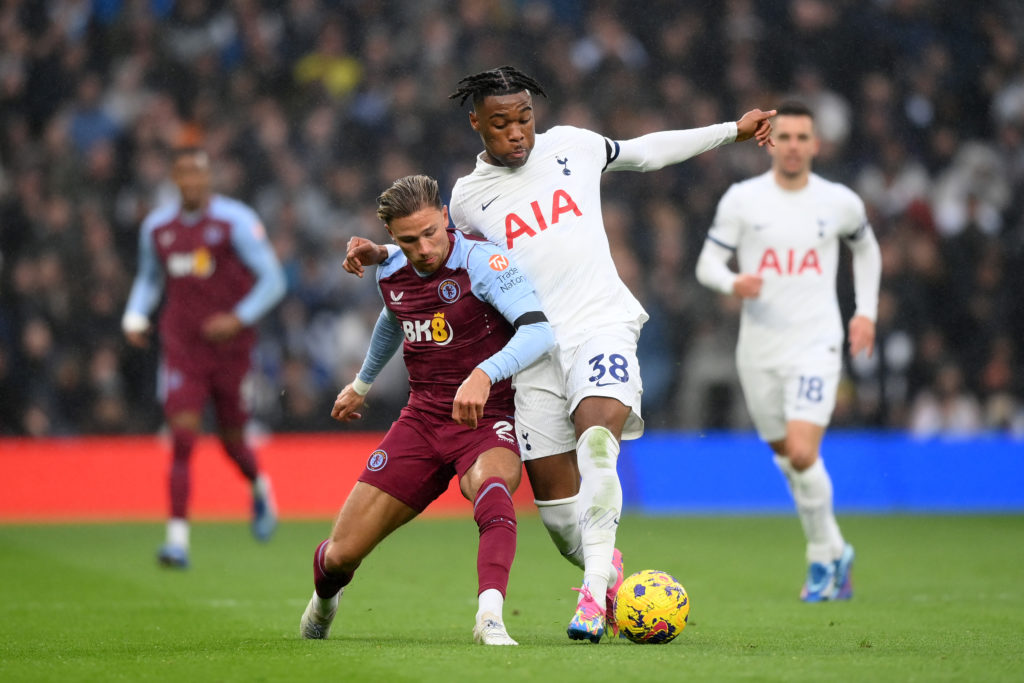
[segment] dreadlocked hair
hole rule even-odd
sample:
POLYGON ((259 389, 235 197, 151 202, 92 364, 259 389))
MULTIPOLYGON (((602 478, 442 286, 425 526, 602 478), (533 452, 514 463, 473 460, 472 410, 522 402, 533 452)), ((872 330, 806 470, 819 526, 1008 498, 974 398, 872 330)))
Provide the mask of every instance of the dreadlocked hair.
POLYGON ((539 94, 547 97, 543 89, 535 79, 512 66, 507 65, 464 77, 459 81, 457 90, 449 96, 449 99, 459 99, 460 106, 464 105, 466 99, 472 96, 474 105, 479 105, 485 97, 496 95, 506 95, 526 91, 539 94))

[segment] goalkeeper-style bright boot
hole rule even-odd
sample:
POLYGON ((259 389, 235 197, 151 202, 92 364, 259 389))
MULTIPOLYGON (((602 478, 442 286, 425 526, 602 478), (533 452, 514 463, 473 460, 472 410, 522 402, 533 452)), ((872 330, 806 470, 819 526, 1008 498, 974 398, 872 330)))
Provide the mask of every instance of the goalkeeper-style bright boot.
POLYGON ((833 563, 825 564, 813 561, 808 567, 807 577, 801 592, 800 599, 805 602, 821 602, 831 599, 834 589, 835 569, 833 563))
POLYGON ((581 588, 572 588, 581 594, 575 613, 570 622, 567 631, 569 638, 575 640, 589 640, 593 643, 598 643, 605 632, 606 621, 605 608, 594 599, 588 587, 585 585, 581 588))
POLYGON ((608 588, 606 594, 606 625, 613 636, 617 636, 619 632, 618 626, 614 614, 614 601, 619 588, 622 584, 624 579, 623 557, 621 551, 616 547, 613 552, 612 564, 617 573, 617 578, 608 588))
POLYGON ((847 600, 851 599, 853 594, 851 574, 855 555, 853 546, 847 543, 844 547, 842 555, 834 563, 834 592, 831 598, 833 600, 847 600))

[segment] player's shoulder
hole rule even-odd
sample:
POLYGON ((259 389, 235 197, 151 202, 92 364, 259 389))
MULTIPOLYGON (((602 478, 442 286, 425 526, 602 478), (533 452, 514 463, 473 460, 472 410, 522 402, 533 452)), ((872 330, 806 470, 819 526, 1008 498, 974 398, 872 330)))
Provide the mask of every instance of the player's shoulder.
POLYGON ((453 257, 451 264, 471 270, 485 266, 489 263, 492 256, 499 255, 508 256, 501 248, 478 235, 465 233, 459 230, 454 230, 453 257))
POLYGON ((758 192, 763 191, 767 188, 771 188, 775 187, 774 177, 771 171, 766 172, 737 181, 729 188, 741 193, 748 192, 758 192))
POLYGON ((474 234, 468 234, 456 229, 455 234, 455 244, 452 249, 454 258, 449 261, 450 265, 466 269, 472 281, 486 280, 492 276, 498 275, 512 264, 512 259, 505 249, 474 234))
POLYGON ((388 255, 390 256, 380 263, 376 269, 376 279, 379 281, 390 277, 408 265, 408 260, 403 251, 399 249, 388 255))
POLYGON ((449 204, 450 211, 454 205, 459 203, 466 192, 467 185, 472 177, 472 173, 458 177, 452 187, 449 204))
POLYGON ((842 183, 830 180, 816 174, 812 173, 810 177, 810 182, 816 195, 825 197, 839 209, 848 210, 861 215, 865 211, 863 201, 855 191, 842 183))
POLYGON ((809 182, 813 184, 816 191, 830 193, 838 199, 855 203, 862 201, 853 189, 842 183, 828 179, 815 173, 811 173, 809 182))
POLYGON ((541 133, 537 134, 538 139, 558 140, 566 138, 600 136, 598 133, 581 127, 565 124, 561 124, 552 127, 541 133))
POLYGON ((226 220, 230 222, 246 222, 257 219, 256 212, 248 205, 240 200, 223 195, 216 194, 211 197, 208 212, 211 217, 222 220, 226 220))
POLYGON ((153 209, 146 215, 141 224, 141 231, 147 232, 168 224, 174 220, 180 212, 180 202, 176 200, 174 201, 165 203, 158 206, 153 209))
POLYGON ((548 147, 558 147, 589 142, 604 144, 605 137, 591 130, 569 125, 558 125, 536 135, 536 146, 541 148, 548 147))
POLYGON ((774 191, 776 187, 770 171, 762 174, 743 179, 735 182, 727 188, 719 203, 727 205, 731 203, 752 201, 752 198, 765 193, 774 191))

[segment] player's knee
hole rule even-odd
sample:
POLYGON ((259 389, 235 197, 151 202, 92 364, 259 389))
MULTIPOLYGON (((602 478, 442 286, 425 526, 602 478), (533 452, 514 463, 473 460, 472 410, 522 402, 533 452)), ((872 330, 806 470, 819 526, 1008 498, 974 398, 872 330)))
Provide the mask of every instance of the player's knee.
POLYGON ((548 476, 539 476, 530 474, 530 484, 535 496, 539 500, 556 500, 570 498, 579 493, 579 483, 578 476, 576 479, 560 478, 548 476))
POLYGON ((531 487, 537 500, 548 501, 567 499, 574 497, 579 493, 580 475, 576 461, 576 454, 574 450, 535 460, 527 460, 525 466, 531 487))
POLYGON ((225 447, 231 447, 245 444, 244 430, 240 428, 232 428, 230 429, 221 430, 218 435, 220 440, 225 447))
POLYGON ((521 482, 522 474, 522 468, 521 464, 517 463, 509 468, 499 476, 504 482, 510 493, 515 492, 521 482))
POLYGON ((801 472, 812 466, 817 459, 818 455, 817 450, 809 444, 803 443, 797 440, 789 440, 787 443, 787 456, 792 466, 796 471, 801 472))
POLYGON ((343 542, 335 541, 329 543, 324 550, 323 563, 324 570, 329 574, 335 575, 344 573, 351 574, 358 568, 363 558, 351 545, 343 542))

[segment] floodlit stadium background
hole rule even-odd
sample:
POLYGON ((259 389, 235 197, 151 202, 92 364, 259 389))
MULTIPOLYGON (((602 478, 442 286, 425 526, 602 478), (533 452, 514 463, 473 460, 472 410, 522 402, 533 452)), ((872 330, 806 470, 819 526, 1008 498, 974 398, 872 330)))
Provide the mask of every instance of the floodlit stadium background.
MULTIPOLYGON (((348 236, 382 237, 373 199, 395 177, 418 171, 437 176, 445 196, 481 147, 464 110, 446 98, 462 75, 509 62, 540 79, 549 97, 537 99, 539 128, 573 123, 622 139, 660 129, 702 126, 799 96, 815 109, 824 146, 815 170, 856 190, 865 201, 882 248, 884 265, 876 358, 850 363, 824 453, 831 463, 864 456, 848 469, 865 481, 880 463, 911 477, 899 492, 934 478, 937 492, 960 485, 965 463, 991 470, 962 506, 979 497, 1004 510, 1003 485, 1024 491, 1020 454, 1024 428, 1024 63, 1024 6, 1010 0, 965 3, 797 0, 719 2, 620 2, 468 0, 456 3, 56 0, 3 3, 0 24, 0 436, 32 439, 0 442, 0 466, 15 473, 31 447, 68 448, 67 437, 141 435, 142 452, 161 464, 159 405, 155 399, 156 353, 127 348, 118 325, 134 271, 138 223, 154 204, 172 195, 164 152, 179 143, 202 143, 212 155, 219 190, 249 202, 260 212, 289 276, 289 295, 265 322, 252 383, 253 434, 274 441, 276 435, 384 430, 403 403, 407 386, 399 359, 376 384, 365 424, 347 427, 329 420, 330 401, 357 370, 381 302, 372 283, 343 274, 340 265, 348 236), (836 437, 856 429, 854 446, 836 437), (955 467, 944 483, 934 476, 955 467)), ((769 460, 752 439, 733 364, 738 305, 697 285, 692 271, 718 199, 730 183, 768 168, 764 150, 740 143, 652 174, 611 173, 604 185, 606 226, 620 273, 651 313, 640 347, 650 438, 627 449, 622 466, 638 462, 637 482, 659 474, 650 464, 675 453, 670 479, 696 473, 702 491, 714 491, 715 469, 741 457, 755 481, 769 460)), ((838 279, 845 318, 853 308, 847 262, 838 279)), ((858 507, 849 485, 837 481, 837 504, 858 507)), ((632 504, 647 505, 654 493, 634 487, 632 504)), ((21 490, 29 482, 4 476, 2 487, 21 490)), ((880 509, 913 505, 890 495, 880 509)), ((359 461, 358 442, 347 441, 346 457, 359 461)), ((302 468, 299 458, 275 466, 302 468)))

